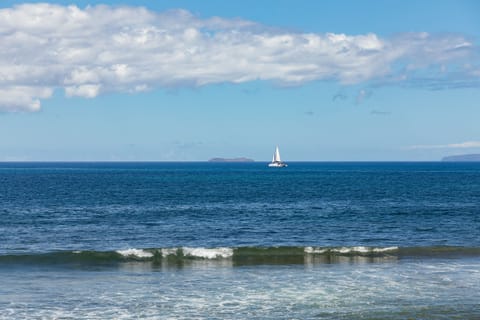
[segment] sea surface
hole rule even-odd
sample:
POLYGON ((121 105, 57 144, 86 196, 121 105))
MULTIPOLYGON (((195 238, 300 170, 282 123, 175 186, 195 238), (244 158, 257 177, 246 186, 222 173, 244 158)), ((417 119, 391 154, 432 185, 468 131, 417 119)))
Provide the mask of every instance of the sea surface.
POLYGON ((291 162, 288 168, 268 168, 266 163, 200 163, 0 163, 0 319, 480 319, 480 163, 405 163, 359 162, 355 163, 325 162, 313 163, 291 162))

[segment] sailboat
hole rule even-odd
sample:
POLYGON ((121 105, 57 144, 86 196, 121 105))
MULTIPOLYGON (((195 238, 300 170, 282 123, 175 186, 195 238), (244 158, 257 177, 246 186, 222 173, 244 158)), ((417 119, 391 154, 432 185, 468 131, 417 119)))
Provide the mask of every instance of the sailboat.
POLYGON ((273 155, 272 162, 267 165, 270 167, 287 167, 287 164, 281 161, 279 150, 278 146, 277 145, 275 151, 273 155))

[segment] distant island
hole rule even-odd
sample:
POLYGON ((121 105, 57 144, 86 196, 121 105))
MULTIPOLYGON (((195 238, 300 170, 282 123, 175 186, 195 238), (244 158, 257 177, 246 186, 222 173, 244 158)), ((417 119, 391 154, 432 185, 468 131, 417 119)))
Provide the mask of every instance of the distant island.
POLYGON ((254 162, 254 160, 252 159, 247 158, 243 157, 238 157, 240 158, 213 158, 208 160, 208 162, 254 162))
POLYGON ((441 159, 443 160, 440 161, 449 162, 480 162, 480 154, 466 154, 464 155, 459 155, 447 156, 441 159))

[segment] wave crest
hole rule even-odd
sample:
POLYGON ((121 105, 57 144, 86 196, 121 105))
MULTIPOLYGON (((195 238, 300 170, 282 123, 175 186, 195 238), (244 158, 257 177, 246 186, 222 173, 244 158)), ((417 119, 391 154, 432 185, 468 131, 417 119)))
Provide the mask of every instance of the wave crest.
POLYGON ((234 249, 226 247, 216 248, 211 249, 205 248, 195 248, 185 247, 182 249, 184 255, 190 257, 195 257, 207 259, 225 258, 229 258, 233 256, 234 249))
POLYGON ((142 249, 127 249, 123 250, 117 250, 116 252, 125 257, 145 258, 151 258, 155 255, 153 253, 146 251, 142 249))
POLYGON ((323 248, 305 247, 304 252, 310 254, 323 254, 328 253, 349 254, 356 253, 360 254, 377 253, 391 252, 399 249, 397 246, 379 248, 377 247, 353 246, 354 247, 349 247, 327 248, 323 248))
POLYGON ((208 261, 222 263, 227 262, 232 265, 285 264, 329 263, 354 262, 373 262, 392 261, 392 259, 419 258, 425 259, 432 258, 480 257, 480 247, 461 247, 445 246, 423 247, 370 247, 362 246, 340 247, 292 247, 223 247, 213 248, 195 247, 159 248, 144 249, 136 248, 125 249, 114 251, 67 251, 11 255, 0 255, 0 266, 7 264, 34 264, 69 265, 73 264, 86 265, 113 265, 125 262, 147 262, 160 265, 182 265, 192 263, 196 261, 208 261))

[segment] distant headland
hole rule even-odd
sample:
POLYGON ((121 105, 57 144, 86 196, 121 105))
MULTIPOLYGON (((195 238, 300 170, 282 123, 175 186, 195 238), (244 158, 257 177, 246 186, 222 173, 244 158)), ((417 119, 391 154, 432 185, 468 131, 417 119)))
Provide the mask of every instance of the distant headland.
POLYGON ((443 160, 440 161, 449 162, 480 162, 480 154, 466 154, 464 155, 459 155, 447 156, 441 159, 443 160))
POLYGON ((252 159, 247 158, 243 157, 239 157, 237 158, 213 158, 208 160, 208 162, 254 162, 254 160, 252 159))

